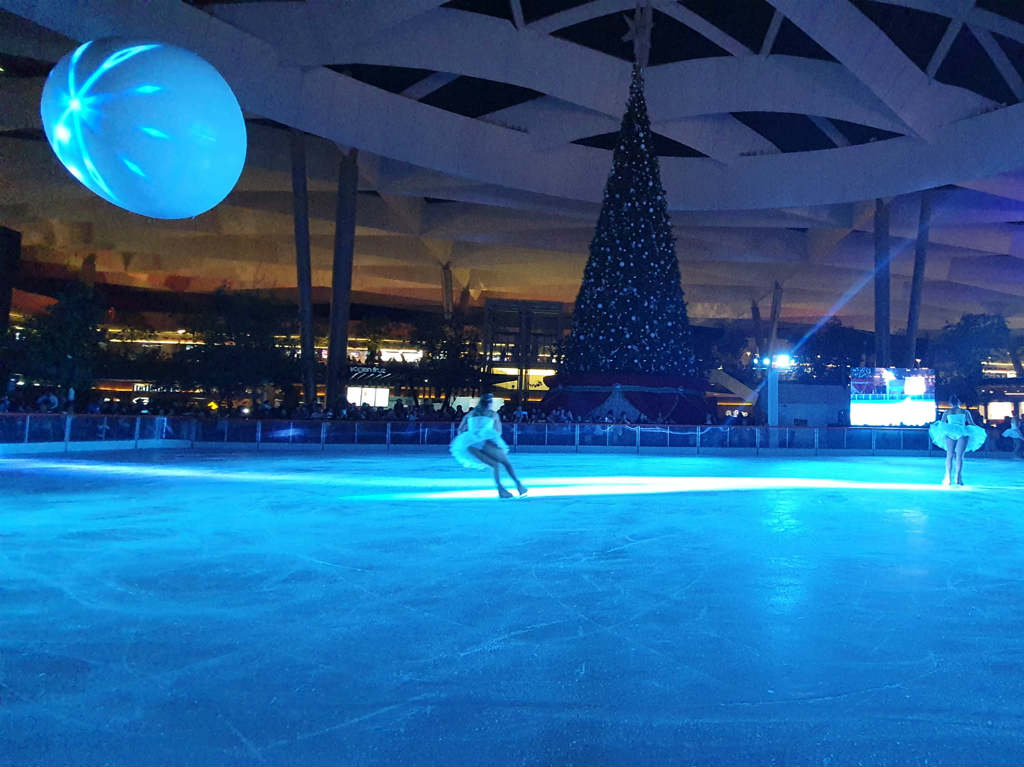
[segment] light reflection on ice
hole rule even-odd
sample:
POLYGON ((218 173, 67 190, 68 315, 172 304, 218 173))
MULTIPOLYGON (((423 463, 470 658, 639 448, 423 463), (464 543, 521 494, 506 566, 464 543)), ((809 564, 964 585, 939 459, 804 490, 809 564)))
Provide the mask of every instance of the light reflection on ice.
MULTIPOLYGON (((529 496, 537 497, 623 495, 750 490, 833 489, 900 491, 945 491, 941 486, 909 483, 875 482, 858 482, 845 480, 784 477, 734 477, 679 476, 665 477, 544 478, 541 485, 530 485, 529 496)), ((494 494, 494 489, 484 489, 398 493, 359 496, 366 499, 421 500, 486 498, 494 494)))
MULTIPOLYGON (((950 491, 936 484, 859 481, 823 478, 757 476, 753 477, 723 476, 613 476, 542 477, 530 484, 529 497, 591 496, 701 492, 807 489, 834 489, 900 491, 950 491)), ((360 473, 350 475, 345 473, 332 474, 282 471, 227 471, 211 468, 29 459, 5 459, 0 464, 13 469, 81 473, 142 478, 189 478, 222 482, 245 482, 292 483, 310 486, 365 486, 395 487, 395 477, 368 477, 360 473)), ((479 488, 480 476, 463 478, 428 476, 419 477, 407 476, 401 481, 405 488, 424 488, 386 493, 362 493, 352 498, 363 500, 449 500, 484 498, 494 495, 493 487, 479 488)))

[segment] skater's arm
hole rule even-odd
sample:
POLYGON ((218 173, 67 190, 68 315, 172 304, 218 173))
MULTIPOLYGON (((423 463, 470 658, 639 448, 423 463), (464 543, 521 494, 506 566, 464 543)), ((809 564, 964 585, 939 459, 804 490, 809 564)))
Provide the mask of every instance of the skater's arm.
POLYGON ((457 433, 462 433, 466 431, 469 417, 470 417, 468 412, 463 418, 457 430, 457 433))

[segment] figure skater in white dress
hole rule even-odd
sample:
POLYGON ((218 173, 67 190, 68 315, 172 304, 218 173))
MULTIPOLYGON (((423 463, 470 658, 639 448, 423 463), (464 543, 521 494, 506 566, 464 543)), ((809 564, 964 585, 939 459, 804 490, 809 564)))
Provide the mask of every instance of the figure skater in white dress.
POLYGON ((1011 426, 1003 432, 1003 436, 1012 440, 1014 447, 1014 455, 1018 458, 1024 458, 1024 433, 1022 433, 1020 419, 1016 416, 1011 416, 1011 426))
POLYGON ((458 433, 450 445, 450 452, 459 463, 468 468, 491 468, 500 499, 514 497, 500 482, 500 468, 504 468, 515 483, 520 496, 527 494, 527 488, 520 482, 507 456, 508 446, 502 438, 502 430, 500 416, 492 408, 493 394, 485 393, 474 408, 466 414, 459 426, 458 433))
POLYGON ((953 469, 955 460, 955 485, 963 486, 962 469, 964 454, 978 449, 986 442, 987 434, 983 428, 974 424, 969 411, 962 408, 959 398, 955 395, 950 398, 951 409, 939 420, 930 425, 929 434, 933 443, 946 451, 945 475, 942 484, 948 486, 954 476, 953 469))

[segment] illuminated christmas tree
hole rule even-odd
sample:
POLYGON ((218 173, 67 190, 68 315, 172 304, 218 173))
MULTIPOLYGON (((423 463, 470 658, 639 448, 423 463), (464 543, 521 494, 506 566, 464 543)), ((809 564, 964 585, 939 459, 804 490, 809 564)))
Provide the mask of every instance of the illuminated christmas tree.
POLYGON ((575 306, 571 336, 567 340, 561 373, 571 376, 618 374, 693 377, 698 374, 672 231, 646 106, 642 68, 634 66, 628 101, 584 275, 575 306))

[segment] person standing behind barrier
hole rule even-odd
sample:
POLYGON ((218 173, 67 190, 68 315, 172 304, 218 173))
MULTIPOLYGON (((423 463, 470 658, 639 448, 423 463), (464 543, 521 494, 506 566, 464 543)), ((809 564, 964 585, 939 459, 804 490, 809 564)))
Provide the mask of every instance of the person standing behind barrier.
POLYGON ((942 485, 949 486, 955 477, 955 485, 963 486, 962 470, 964 454, 978 449, 986 442, 987 434, 982 427, 975 425, 969 411, 962 408, 958 396, 952 395, 949 401, 952 408, 929 427, 929 435, 933 443, 946 451, 945 473, 942 485))
POLYGON ((53 391, 48 390, 37 398, 36 404, 40 412, 46 413, 55 411, 59 406, 59 401, 53 391))
POLYGON ((487 392, 480 399, 477 405, 465 415, 458 428, 458 433, 451 443, 450 452, 459 463, 468 468, 491 468, 500 499, 514 497, 500 482, 500 468, 503 466, 515 483, 520 496, 526 495, 527 489, 519 480, 507 456, 508 448, 501 435, 501 420, 497 413, 492 409, 493 395, 487 392))

